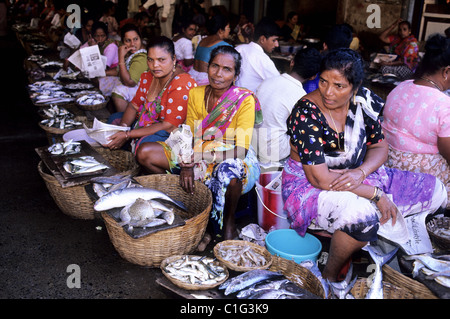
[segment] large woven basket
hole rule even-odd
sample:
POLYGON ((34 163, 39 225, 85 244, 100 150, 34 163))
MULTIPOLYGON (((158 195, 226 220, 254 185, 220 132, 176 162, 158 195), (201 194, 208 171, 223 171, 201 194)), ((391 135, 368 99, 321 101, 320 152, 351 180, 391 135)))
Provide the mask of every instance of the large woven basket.
POLYGON ((442 232, 447 232, 447 235, 450 231, 450 217, 437 217, 439 218, 434 218, 427 223, 426 226, 429 235, 431 239, 434 243, 439 248, 446 250, 450 249, 450 239, 448 235, 446 236, 442 232))
POLYGON ((425 285, 416 280, 410 278, 395 270, 388 265, 384 265, 382 269, 383 275, 383 280, 396 286, 397 287, 409 290, 409 291, 414 297, 414 299, 438 299, 425 285))
POLYGON ((179 185, 179 176, 167 174, 154 174, 156 175, 139 176, 135 178, 142 186, 156 189, 165 193, 171 197, 184 203, 187 208, 187 212, 175 208, 175 213, 185 220, 185 225, 155 232, 146 236, 135 239, 128 235, 124 230, 108 213, 104 212, 101 214, 105 222, 108 233, 112 243, 115 248, 119 253, 121 257, 132 263, 143 266, 154 267, 159 267, 162 261, 166 258, 173 255, 184 255, 193 252, 202 239, 206 229, 212 204, 212 196, 210 190, 203 184, 197 181, 195 183, 195 190, 193 194, 186 193, 179 185))
POLYGON ((275 255, 272 258, 272 264, 269 270, 274 271, 281 271, 284 276, 290 280, 295 283, 300 287, 306 290, 319 297, 326 299, 325 293, 322 285, 319 279, 308 269, 299 265, 295 262, 275 255))
MULTIPOLYGON (((38 170, 55 202, 64 214, 68 215, 74 218, 88 220, 98 217, 93 207, 94 203, 85 190, 85 184, 64 188, 60 184, 56 178, 50 173, 44 163, 41 161, 38 165, 38 170)), ((132 153, 122 150, 118 150, 110 151, 109 149, 101 148, 95 149, 115 168, 122 174, 127 174, 134 176, 138 174, 140 167, 137 163, 132 153)))
MULTIPOLYGON (((415 299, 414 295, 409 290, 395 285, 388 282, 383 281, 383 299, 415 299)), ((358 278, 355 284, 351 290, 352 295, 357 299, 365 299, 366 295, 369 290, 368 282, 367 278, 358 278)))

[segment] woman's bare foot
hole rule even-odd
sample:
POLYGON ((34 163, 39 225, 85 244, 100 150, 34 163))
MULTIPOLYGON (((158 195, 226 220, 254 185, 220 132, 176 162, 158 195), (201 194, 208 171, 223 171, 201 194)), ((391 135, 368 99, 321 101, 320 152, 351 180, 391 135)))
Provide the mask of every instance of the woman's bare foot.
POLYGON ((201 241, 197 247, 197 251, 202 252, 204 251, 209 243, 212 239, 212 236, 208 233, 206 232, 204 236, 201 241))

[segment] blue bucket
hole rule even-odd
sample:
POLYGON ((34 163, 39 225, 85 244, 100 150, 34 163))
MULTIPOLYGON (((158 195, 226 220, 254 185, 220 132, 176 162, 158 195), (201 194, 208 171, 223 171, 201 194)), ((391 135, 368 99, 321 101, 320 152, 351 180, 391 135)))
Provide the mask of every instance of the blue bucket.
POLYGON ((292 229, 278 229, 280 230, 275 230, 267 234, 265 241, 267 250, 272 254, 289 260, 293 260, 297 263, 307 260, 317 261, 318 256, 322 249, 322 244, 316 237, 308 233, 306 233, 304 237, 298 235, 296 231, 292 229))

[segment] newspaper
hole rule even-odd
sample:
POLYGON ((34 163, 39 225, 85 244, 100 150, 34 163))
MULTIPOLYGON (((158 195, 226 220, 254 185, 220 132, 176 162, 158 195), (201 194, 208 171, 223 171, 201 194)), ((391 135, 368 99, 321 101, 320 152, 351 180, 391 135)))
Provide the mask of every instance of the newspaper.
POLYGON ((128 127, 120 126, 108 124, 102 122, 94 118, 93 127, 89 129, 83 122, 83 126, 88 136, 97 142, 102 145, 106 145, 110 142, 108 138, 118 132, 123 131, 128 131, 131 129, 128 127))
POLYGON ((68 60, 84 73, 87 74, 88 78, 103 77, 105 76, 106 62, 106 57, 102 56, 99 50, 98 45, 93 45, 82 48, 78 50, 69 57, 68 60))
POLYGON ((397 57, 397 55, 393 54, 388 54, 378 53, 374 59, 373 62, 376 63, 386 62, 390 62, 394 61, 397 57))
POLYGON ((282 171, 280 171, 272 181, 264 187, 270 190, 277 191, 281 191, 282 181, 282 171))
POLYGON ((64 36, 64 44, 65 44, 72 49, 76 49, 81 45, 81 41, 74 35, 69 32, 64 36))
POLYGON ((193 153, 192 144, 192 140, 193 136, 189 125, 183 124, 180 127, 171 132, 170 136, 165 142, 172 150, 172 154, 179 157, 179 161, 180 160, 185 163, 191 163, 191 157, 193 153))

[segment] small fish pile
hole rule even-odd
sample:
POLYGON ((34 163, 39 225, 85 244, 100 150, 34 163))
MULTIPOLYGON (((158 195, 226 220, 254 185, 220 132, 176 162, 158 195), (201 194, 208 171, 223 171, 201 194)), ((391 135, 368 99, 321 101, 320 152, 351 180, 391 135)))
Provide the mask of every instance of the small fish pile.
POLYGON ((40 64, 40 67, 45 68, 62 68, 63 66, 63 62, 57 61, 49 61, 40 64))
POLYGON ((39 81, 28 85, 29 90, 35 92, 40 92, 44 90, 57 91, 61 90, 63 87, 62 85, 54 81, 39 81))
POLYGON ((95 94, 99 92, 96 90, 80 90, 82 91, 77 91, 71 92, 72 97, 77 98, 84 95, 91 94, 95 94))
POLYGON ((99 198, 111 192, 117 191, 121 190, 125 188, 138 187, 144 187, 134 181, 131 175, 115 175, 113 176, 105 176, 95 177, 90 180, 92 183, 93 189, 99 198))
POLYGON ((186 256, 172 261, 163 267, 164 272, 171 277, 188 284, 205 285, 211 285, 218 284, 226 278, 226 273, 224 268, 219 265, 214 264, 212 258, 196 256, 186 256))
POLYGON ((414 266, 413 272, 412 274, 414 278, 418 275, 419 271, 421 271, 427 276, 426 279, 434 280, 441 285, 450 288, 450 262, 448 259, 448 255, 439 256, 435 255, 433 256, 429 254, 420 254, 418 255, 412 255, 403 257, 407 260, 414 260, 413 264, 414 266))
POLYGON ((229 279, 219 286, 219 290, 225 290, 223 294, 228 295, 237 293, 236 297, 241 299, 245 298, 250 299, 291 299, 305 298, 306 292, 291 281, 285 278, 281 272, 277 272, 266 270, 256 269, 244 273, 235 277, 229 279))
POLYGON ((47 62, 47 59, 41 55, 30 55, 27 59, 28 61, 37 62, 38 62, 38 64, 44 63, 47 62))
POLYGON ((49 49, 49 47, 47 45, 43 44, 30 44, 30 46, 33 52, 37 52, 42 51, 49 49))
POLYGON ((48 107, 43 108, 39 111, 42 112, 46 117, 51 118, 66 116, 73 117, 75 116, 67 110, 63 107, 58 107, 58 105, 49 104, 51 105, 48 107))
POLYGON ((217 251, 220 257, 229 262, 242 267, 261 267, 267 264, 267 261, 264 256, 248 245, 243 247, 242 246, 220 245, 217 251))
POLYGON ((71 83, 67 84, 64 86, 66 89, 75 90, 84 90, 93 88, 95 86, 91 83, 83 83, 79 82, 81 83, 71 83))
POLYGON ((70 72, 70 73, 63 70, 59 72, 59 78, 70 80, 76 80, 78 76, 79 76, 81 72, 80 71, 70 72))
POLYGON ((71 95, 63 91, 62 92, 63 86, 55 81, 39 81, 28 85, 29 90, 34 93, 30 94, 30 98, 37 104, 47 104, 66 103, 71 102, 75 99, 71 95))
POLYGON ((141 227, 143 228, 159 226, 168 223, 170 226, 173 222, 175 217, 174 214, 173 209, 169 208, 155 200, 146 200, 138 197, 135 202, 124 207, 120 212, 120 216, 121 222, 119 222, 119 226, 128 226, 128 230, 131 231, 135 227, 141 227))
POLYGON ((106 165, 98 162, 94 157, 90 156, 82 156, 77 158, 71 159, 65 162, 63 166, 66 171, 71 174, 79 174, 96 172, 100 170, 106 169, 109 167, 106 165))
POLYGON ((107 100, 106 99, 102 94, 98 93, 93 93, 95 94, 88 94, 80 97, 75 101, 80 105, 96 105, 102 103, 103 103, 107 100))
POLYGON ((83 124, 82 122, 77 121, 69 114, 70 115, 57 116, 40 121, 40 124, 49 127, 57 128, 62 129, 72 129, 83 124))
POLYGON ((80 142, 76 142, 71 139, 72 140, 70 140, 66 142, 59 142, 52 145, 48 148, 48 150, 51 154, 56 155, 68 155, 80 153, 81 149, 81 144, 80 142))

